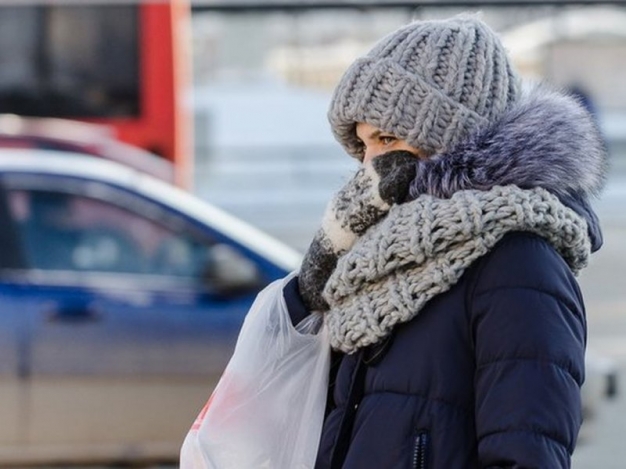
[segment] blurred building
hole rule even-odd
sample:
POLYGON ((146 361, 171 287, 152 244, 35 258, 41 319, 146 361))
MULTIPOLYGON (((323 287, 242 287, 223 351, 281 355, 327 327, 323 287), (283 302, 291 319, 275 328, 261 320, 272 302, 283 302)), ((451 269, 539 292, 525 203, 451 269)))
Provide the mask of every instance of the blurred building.
POLYGON ((546 18, 538 19, 508 30, 505 35, 505 40, 519 70, 527 77, 538 80, 544 80, 566 89, 574 89, 585 94, 597 114, 613 155, 626 157, 626 86, 623 79, 626 74, 626 8, 591 8, 564 10, 546 18))

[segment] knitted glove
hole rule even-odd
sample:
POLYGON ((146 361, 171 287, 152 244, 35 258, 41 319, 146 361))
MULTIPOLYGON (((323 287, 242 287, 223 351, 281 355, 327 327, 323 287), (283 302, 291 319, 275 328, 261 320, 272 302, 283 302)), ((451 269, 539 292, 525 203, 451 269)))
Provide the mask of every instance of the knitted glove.
POLYGON ((392 205, 404 202, 408 195, 409 187, 415 176, 418 159, 412 154, 405 151, 393 151, 375 158, 361 167, 353 177, 332 199, 326 209, 321 227, 317 232, 302 262, 298 279, 300 295, 304 303, 310 311, 328 311, 328 305, 322 296, 323 288, 336 266, 338 258, 352 247, 357 238, 386 215, 392 205))

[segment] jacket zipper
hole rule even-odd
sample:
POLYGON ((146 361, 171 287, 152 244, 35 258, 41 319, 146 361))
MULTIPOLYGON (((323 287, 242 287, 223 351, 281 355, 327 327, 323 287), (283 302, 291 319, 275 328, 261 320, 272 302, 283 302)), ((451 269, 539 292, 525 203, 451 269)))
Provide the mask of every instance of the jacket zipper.
POLYGON ((413 469, 427 469, 427 463, 429 436, 427 430, 420 430, 417 434, 415 441, 413 455, 413 469))

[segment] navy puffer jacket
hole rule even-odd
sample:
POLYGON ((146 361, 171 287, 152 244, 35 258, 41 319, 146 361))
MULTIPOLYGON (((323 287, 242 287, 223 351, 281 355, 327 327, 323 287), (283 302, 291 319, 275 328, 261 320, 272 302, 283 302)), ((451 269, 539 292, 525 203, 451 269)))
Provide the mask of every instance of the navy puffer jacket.
MULTIPOLYGON (((324 423, 316 469, 380 469, 568 468, 581 423, 580 387, 584 379, 584 354, 586 339, 585 311, 580 290, 568 265, 547 241, 531 233, 515 232, 507 234, 490 252, 471 265, 452 288, 430 300, 411 321, 398 325, 387 339, 350 355, 335 352, 332 366, 328 412, 324 423)), ((448 155, 439 155, 419 168, 413 196, 426 192, 445 198, 456 191, 518 182, 519 187, 546 187, 587 220, 593 251, 601 246, 600 228, 587 200, 602 183, 605 156, 595 135, 583 132, 588 119, 561 96, 545 95, 530 97, 494 128, 484 129, 448 155)), ((298 297, 297 278, 288 284, 284 293, 294 323, 308 313, 298 297)))
MULTIPOLYGON (((356 365, 366 354, 383 353, 366 368, 364 393, 356 413, 343 469, 380 468, 475 468, 482 467, 531 468, 567 468, 581 422, 579 389, 584 377, 585 316, 580 291, 567 265, 547 242, 532 234, 514 233, 507 236, 486 256, 472 266, 452 289, 432 300, 414 320, 397 328, 386 346, 351 355, 336 356, 337 373, 332 384, 334 407, 325 420, 317 468, 327 468, 336 449, 338 433, 354 381, 356 365)), ((285 290, 289 307, 295 311, 301 309, 294 283, 285 290)))

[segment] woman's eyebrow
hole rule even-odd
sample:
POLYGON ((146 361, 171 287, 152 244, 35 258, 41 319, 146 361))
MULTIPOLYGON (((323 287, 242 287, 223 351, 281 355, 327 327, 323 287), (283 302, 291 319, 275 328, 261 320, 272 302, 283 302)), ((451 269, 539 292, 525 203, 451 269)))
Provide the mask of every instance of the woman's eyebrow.
POLYGON ((371 140, 378 138, 382 133, 383 132, 379 129, 376 129, 370 134, 368 138, 371 140))
MULTIPOLYGON (((374 140, 378 138, 382 135, 384 134, 385 135, 389 134, 391 137, 391 134, 382 130, 378 129, 374 129, 370 134, 366 136, 365 140, 374 140)), ((357 132, 356 136, 358 140, 362 142, 363 141, 357 132)))

